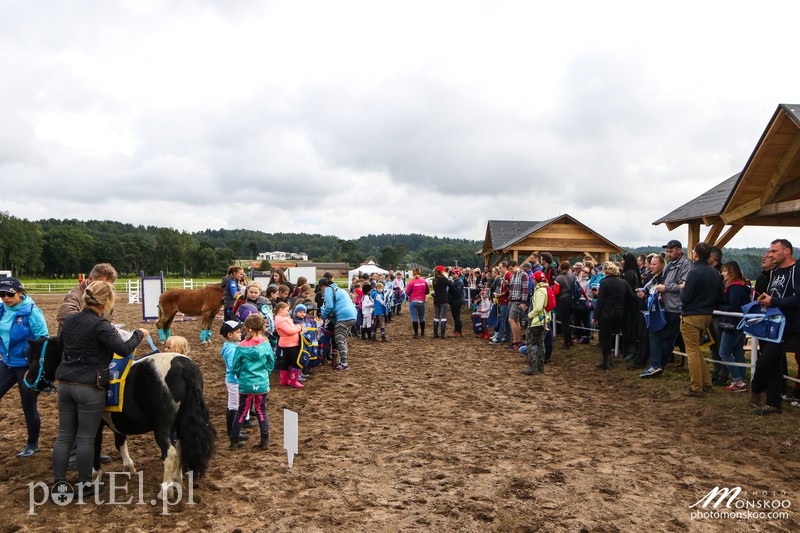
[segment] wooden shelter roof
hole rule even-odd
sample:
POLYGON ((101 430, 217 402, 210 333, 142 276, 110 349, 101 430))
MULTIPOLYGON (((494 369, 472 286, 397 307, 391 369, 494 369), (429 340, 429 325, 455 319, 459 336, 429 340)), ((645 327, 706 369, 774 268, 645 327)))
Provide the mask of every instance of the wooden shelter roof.
POLYGON ((598 233, 567 214, 563 214, 544 221, 511 221, 489 220, 482 253, 488 260, 492 255, 496 261, 508 254, 513 254, 515 260, 520 251, 535 252, 549 251, 556 256, 567 257, 580 254, 596 253, 606 257, 610 253, 622 253, 621 248, 598 233))
POLYGON ((738 181, 741 173, 738 173, 718 184, 699 196, 677 208, 668 214, 652 223, 655 225, 665 223, 670 230, 683 224, 692 221, 698 221, 702 222, 704 218, 719 216, 723 209, 731 192, 738 181))
POLYGON ((689 224, 689 249, 700 241, 699 234, 700 224, 711 227, 705 239, 707 243, 722 247, 745 225, 768 226, 800 226, 800 104, 779 104, 742 171, 719 184, 715 187, 654 222, 654 226, 664 222, 670 231, 683 224, 689 224), (725 226, 729 226, 728 230, 722 235, 725 226))

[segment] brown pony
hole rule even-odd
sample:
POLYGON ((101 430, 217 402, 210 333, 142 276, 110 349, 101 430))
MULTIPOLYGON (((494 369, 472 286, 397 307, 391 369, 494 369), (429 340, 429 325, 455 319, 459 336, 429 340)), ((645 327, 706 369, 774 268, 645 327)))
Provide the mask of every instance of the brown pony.
POLYGON ((200 339, 202 344, 210 342, 212 321, 222 307, 224 289, 222 283, 211 283, 200 289, 189 290, 177 288, 168 290, 160 294, 157 325, 160 341, 165 342, 170 335, 170 327, 177 312, 190 316, 201 316, 201 326, 200 339))

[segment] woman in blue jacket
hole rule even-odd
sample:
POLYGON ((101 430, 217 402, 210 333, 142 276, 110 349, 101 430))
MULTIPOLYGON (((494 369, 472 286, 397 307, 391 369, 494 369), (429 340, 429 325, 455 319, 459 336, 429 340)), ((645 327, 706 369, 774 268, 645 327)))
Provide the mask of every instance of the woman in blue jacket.
POLYGON ((20 281, 15 278, 0 278, 0 298, 3 304, 0 308, 0 350, 2 354, 2 364, 0 364, 0 399, 17 383, 26 424, 28 436, 25 448, 16 455, 20 457, 29 457, 38 451, 38 443, 41 424, 37 404, 38 396, 24 385, 24 377, 28 367, 27 355, 28 349, 28 341, 49 336, 46 323, 41 311, 26 293, 20 281))

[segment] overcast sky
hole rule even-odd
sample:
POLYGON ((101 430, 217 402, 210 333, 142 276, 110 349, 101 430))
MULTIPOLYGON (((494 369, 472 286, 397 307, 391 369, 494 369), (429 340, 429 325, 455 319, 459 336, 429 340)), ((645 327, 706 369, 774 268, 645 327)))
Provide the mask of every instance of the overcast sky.
MULTIPOLYGON (((416 233, 483 240, 487 219, 541 220, 567 212, 621 246, 665 243, 670 237, 686 241, 686 227, 671 232, 651 222, 742 169, 779 103, 800 103, 796 31, 800 2, 654 2, 355 1, 7 1, 0 3, 0 210, 22 218, 106 219, 194 231, 210 228, 248 228, 271 232, 313 232, 353 238, 370 233, 416 233)), ((777 235, 799 241, 800 230, 743 230, 729 246, 764 245, 777 235)))

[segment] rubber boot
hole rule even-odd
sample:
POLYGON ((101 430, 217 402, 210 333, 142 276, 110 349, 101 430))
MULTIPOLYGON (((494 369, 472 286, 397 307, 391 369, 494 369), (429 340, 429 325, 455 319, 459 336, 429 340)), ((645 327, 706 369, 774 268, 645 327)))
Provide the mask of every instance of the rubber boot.
POLYGON ((446 328, 447 324, 446 320, 444 320, 440 322, 440 338, 442 338, 442 339, 446 338, 446 328))
POLYGON ((261 435, 260 442, 260 443, 254 445, 254 448, 256 448, 264 450, 268 449, 268 434, 266 435, 261 435))
POLYGON ((420 336, 423 337, 425 336, 425 322, 420 322, 420 332, 421 330, 420 336))
POLYGON ((158 331, 159 339, 162 343, 166 341, 166 339, 165 334, 163 329, 159 328, 158 331))
POLYGON ((299 370, 294 368, 289 371, 290 376, 288 385, 295 388, 303 388, 304 386, 302 383, 298 382, 299 370))
POLYGON ((419 326, 418 322, 412 322, 413 332, 414 330, 413 338, 418 338, 419 336, 419 326))
MULTIPOLYGON (((230 437, 232 430, 237 411, 236 409, 228 409, 226 413, 226 420, 227 424, 226 431, 228 436, 230 437)), ((244 432, 243 428, 240 428, 239 441, 243 441, 248 439, 250 437, 244 432)))
POLYGON ((488 339, 489 337, 488 330, 484 329, 482 334, 481 337, 483 339, 488 339))
POLYGON ((435 320, 433 324, 433 338, 439 338, 439 324, 440 324, 438 320, 435 320))
POLYGON ((237 438, 232 436, 230 440, 230 444, 229 449, 232 451, 236 450, 244 446, 244 444, 237 438))
POLYGON ((280 373, 280 385, 289 385, 289 372, 284 370, 282 370, 278 373, 280 373))
POLYGON ((527 368, 521 372, 527 376, 532 376, 539 373, 539 354, 533 350, 528 350, 528 368, 527 368))
POLYGON ((226 429, 227 435, 230 437, 233 425, 233 422, 235 418, 237 410, 232 409, 228 409, 226 413, 226 424, 227 422, 226 429))

